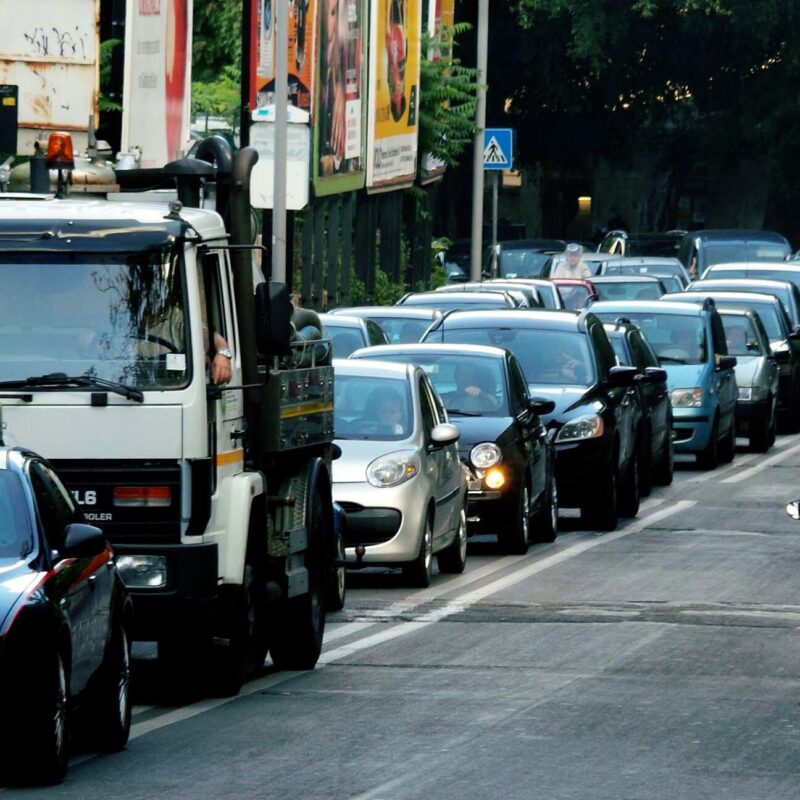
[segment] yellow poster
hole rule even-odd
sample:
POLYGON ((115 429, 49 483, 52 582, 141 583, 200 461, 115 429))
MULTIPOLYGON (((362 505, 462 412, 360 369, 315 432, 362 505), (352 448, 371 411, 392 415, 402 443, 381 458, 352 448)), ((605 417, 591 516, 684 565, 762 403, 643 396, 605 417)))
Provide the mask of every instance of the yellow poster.
POLYGON ((369 94, 367 158, 367 188, 374 190, 411 185, 417 173, 418 138, 417 134, 419 95, 422 7, 423 0, 372 0, 370 23, 369 94))

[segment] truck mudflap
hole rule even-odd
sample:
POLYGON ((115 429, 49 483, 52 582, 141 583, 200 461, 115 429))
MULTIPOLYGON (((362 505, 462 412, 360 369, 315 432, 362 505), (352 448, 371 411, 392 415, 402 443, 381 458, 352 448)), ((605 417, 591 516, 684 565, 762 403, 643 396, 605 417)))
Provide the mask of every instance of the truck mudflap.
POLYGON ((200 639, 209 639, 213 634, 218 590, 217 583, 217 570, 218 556, 216 544, 184 544, 170 545, 142 545, 118 544, 113 547, 118 563, 126 556, 160 556, 166 560, 166 583, 164 587, 146 588, 127 585, 133 601, 133 620, 131 638, 141 641, 153 641, 173 637, 200 639))

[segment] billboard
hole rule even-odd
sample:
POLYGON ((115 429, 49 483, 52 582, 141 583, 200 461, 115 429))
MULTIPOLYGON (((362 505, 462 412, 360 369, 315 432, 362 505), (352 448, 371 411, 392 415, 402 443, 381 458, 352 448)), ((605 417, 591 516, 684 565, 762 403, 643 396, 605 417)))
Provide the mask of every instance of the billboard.
POLYGON ((99 80, 99 0, 38 0, 34 3, 24 3, 19 0, 0 0, 0 84, 18 86, 18 134, 15 153, 30 155, 33 151, 33 144, 41 130, 63 130, 72 132, 76 148, 85 149, 90 116, 97 124, 97 100, 99 80))
POLYGON ((420 67, 422 0, 374 0, 371 4, 370 31, 369 88, 367 159, 367 189, 379 190, 412 185, 417 173, 417 135, 420 67))
POLYGON ((364 186, 366 170, 366 144, 365 125, 366 103, 366 34, 368 18, 366 0, 320 0, 319 44, 316 116, 314 130, 313 175, 315 194, 321 196, 360 189, 364 186))
MULTIPOLYGON (((321 1, 324 6, 326 0, 281 0, 288 3, 289 20, 288 65, 289 99, 294 105, 314 115, 314 96, 316 40, 318 6, 321 1)), ((277 48, 275 33, 273 0, 254 0, 256 6, 254 39, 256 47, 255 75, 251 81, 251 108, 256 109, 272 104, 275 78, 275 59, 277 48)))
POLYGON ((122 129, 122 151, 130 151, 138 146, 142 152, 141 167, 159 167, 175 159, 188 146, 190 117, 193 0, 127 0, 126 17, 122 129))

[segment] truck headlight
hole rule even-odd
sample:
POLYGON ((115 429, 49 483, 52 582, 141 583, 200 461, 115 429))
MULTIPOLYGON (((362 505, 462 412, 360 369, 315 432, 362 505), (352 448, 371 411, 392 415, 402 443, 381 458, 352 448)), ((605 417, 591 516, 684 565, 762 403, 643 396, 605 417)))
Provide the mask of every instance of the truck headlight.
POLYGON ((121 555, 116 557, 117 570, 125 586, 129 588, 145 589, 166 587, 167 581, 167 562, 166 557, 153 555, 121 555))
POLYGON ((475 468, 483 470, 487 469, 497 464, 501 461, 502 455, 500 448, 494 443, 485 442, 479 444, 472 448, 470 455, 470 459, 475 468))
POLYGON ((415 451, 398 451, 378 458, 369 464, 366 471, 367 480, 372 485, 379 488, 385 488, 399 485, 412 478, 419 472, 419 461, 415 451))
POLYGON ((572 420, 564 424, 556 436, 556 442, 569 442, 585 440, 601 437, 604 432, 604 424, 602 418, 596 415, 593 415, 572 420))
POLYGON ((738 387, 738 399, 742 401, 751 401, 753 398, 753 391, 752 387, 738 387))
POLYGON ((698 387, 693 388, 675 389, 670 392, 670 398, 672 406, 676 408, 698 408, 702 406, 703 400, 703 389, 698 387))

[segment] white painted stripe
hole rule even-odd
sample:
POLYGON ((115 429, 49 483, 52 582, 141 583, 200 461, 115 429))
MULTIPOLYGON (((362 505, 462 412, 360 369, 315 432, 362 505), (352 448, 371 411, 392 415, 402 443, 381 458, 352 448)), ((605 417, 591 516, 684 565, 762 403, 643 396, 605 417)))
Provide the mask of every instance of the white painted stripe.
POLYGON ((782 462, 799 453, 800 453, 800 443, 798 443, 784 451, 765 459, 755 466, 740 472, 721 481, 721 483, 730 484, 737 483, 748 479, 767 468, 782 462))

